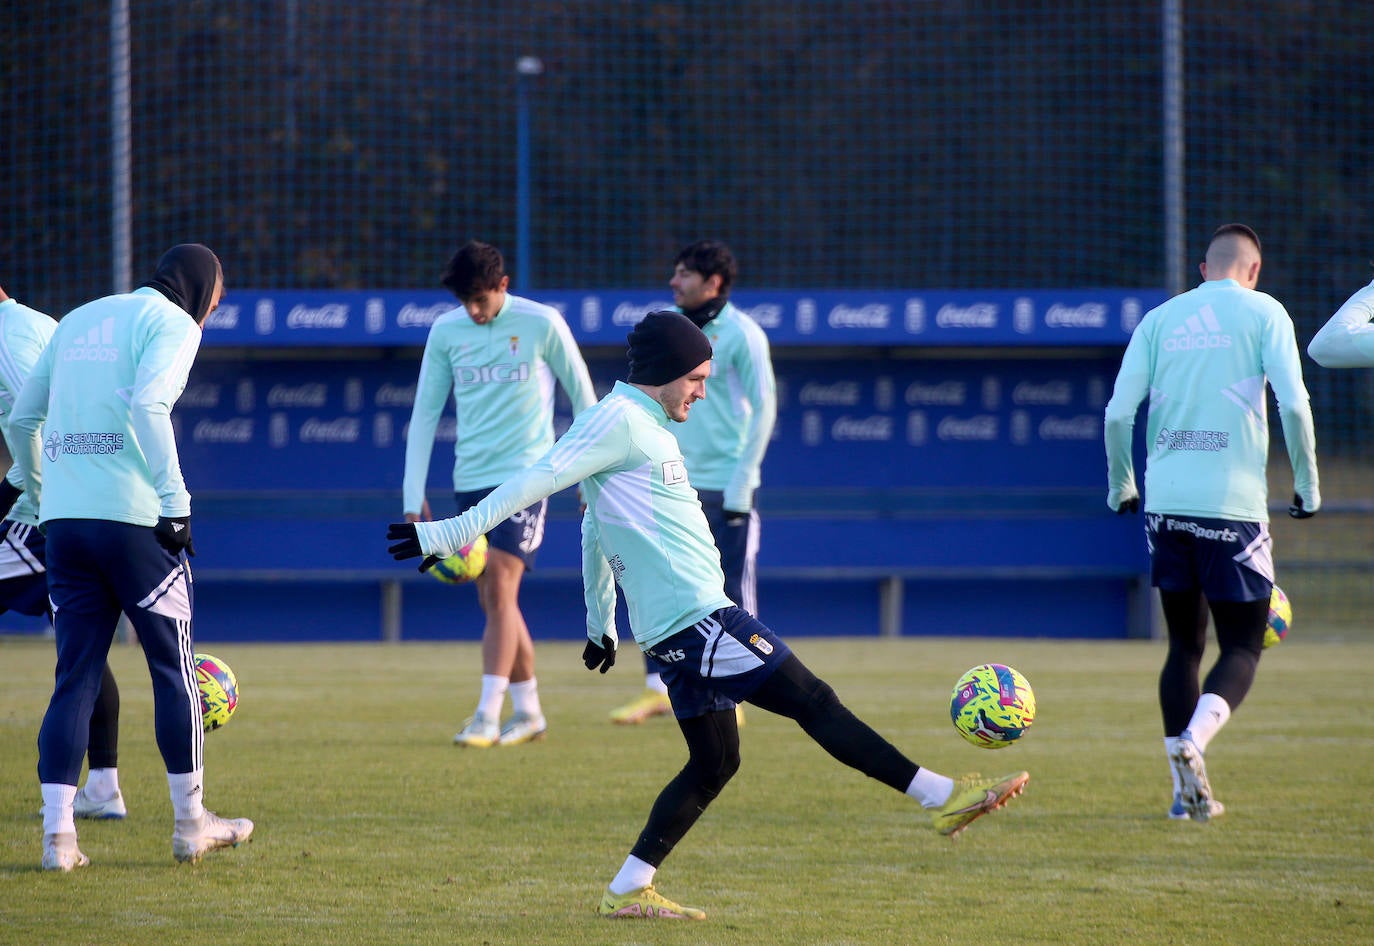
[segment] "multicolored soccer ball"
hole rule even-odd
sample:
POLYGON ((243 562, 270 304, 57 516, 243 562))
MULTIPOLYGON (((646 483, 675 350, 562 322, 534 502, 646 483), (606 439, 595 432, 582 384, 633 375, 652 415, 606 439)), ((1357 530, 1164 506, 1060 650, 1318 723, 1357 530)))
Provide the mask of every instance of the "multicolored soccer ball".
POLYGON ((951 697, 950 714, 954 726, 967 741, 980 748, 997 749, 1006 747, 1022 737, 1034 721, 1036 706, 1033 690, 1024 676, 1011 667, 1000 664, 983 664, 969 669, 956 683, 951 697))
POLYGON ((235 712, 238 700, 237 682, 234 673, 224 661, 209 654, 197 653, 193 657, 200 696, 204 730, 208 732, 220 728, 229 722, 235 712))
POLYGON ((452 555, 440 560, 427 571, 441 582, 449 584, 459 584, 473 581, 483 573, 487 563, 489 543, 485 535, 481 535, 471 543, 452 555))
POLYGON ((1292 606, 1287 596, 1278 585, 1274 585, 1272 591, 1267 626, 1262 647, 1267 649, 1280 643, 1285 639, 1292 622, 1292 606))

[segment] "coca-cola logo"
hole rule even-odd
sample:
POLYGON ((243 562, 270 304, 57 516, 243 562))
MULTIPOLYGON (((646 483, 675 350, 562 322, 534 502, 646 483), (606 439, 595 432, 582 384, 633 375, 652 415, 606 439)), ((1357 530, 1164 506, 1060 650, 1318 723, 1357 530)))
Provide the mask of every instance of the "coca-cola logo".
POLYGON ((1088 302, 1074 307, 1058 303, 1051 305, 1045 316, 1045 326, 1052 328, 1105 328, 1108 317, 1108 306, 1102 303, 1088 302))
POLYGON ((962 406, 967 401, 967 383, 951 380, 933 384, 921 382, 914 382, 907 387, 905 394, 905 402, 908 406, 929 405, 962 406))
POLYGON ((874 415, 864 418, 842 417, 836 420, 831 428, 831 438, 835 441, 885 442, 893 439, 893 418, 885 415, 874 415))
POLYGON ((202 383, 188 386, 177 400, 177 407, 182 408, 213 408, 219 405, 221 397, 221 385, 212 383, 202 383))
POLYGON ((327 395, 327 386, 322 383, 308 383, 300 385, 272 385, 266 396, 266 405, 270 408, 293 407, 319 408, 325 406, 327 395))
POLYGON ((936 435, 938 439, 948 441, 995 441, 998 435, 998 421, 996 416, 983 414, 967 417, 944 417, 937 426, 936 435))
POLYGON ((253 433, 253 420, 249 418, 235 418, 221 421, 205 420, 197 421, 192 432, 192 441, 199 443, 218 443, 245 444, 251 442, 253 433))
POLYGON ((220 330, 232 330, 238 327, 241 314, 241 306, 233 304, 222 304, 207 316, 204 325, 205 329, 220 330))
POLYGON ((761 303, 750 308, 740 310, 762 327, 770 329, 779 327, 782 323, 784 310, 782 305, 774 303, 761 303))
POLYGON ((403 328, 430 328, 436 320, 447 313, 454 310, 454 306, 444 302, 440 302, 429 306, 422 306, 411 303, 407 303, 402 306, 397 314, 397 326, 403 328))
POLYGON ((827 317, 827 324, 834 328, 860 328, 883 329, 890 325, 892 308, 888 305, 872 303, 859 307, 840 305, 833 307, 827 317))
POLYGON ((376 407, 407 407, 413 405, 416 391, 416 385, 400 385, 388 383, 384 383, 378 389, 374 398, 376 407))
POLYGON ((286 327, 294 329, 343 329, 348 325, 349 306, 341 303, 331 303, 316 307, 298 305, 292 308, 286 319, 286 327))
POLYGON ((1033 405, 1068 405, 1072 399, 1072 384, 1065 380, 1055 380, 1043 383, 1021 381, 1013 388, 1012 402, 1016 404, 1033 405))
POLYGON ((341 417, 333 420, 325 421, 314 418, 307 419, 301 426, 299 438, 302 443, 356 443, 360 437, 360 422, 358 418, 341 417))
POLYGON ((951 303, 941 307, 936 316, 936 325, 943 328, 965 328, 992 329, 997 327, 998 317, 998 305, 991 303, 976 303, 966 306, 958 306, 951 303))
POLYGON ((656 311, 669 310, 674 307, 672 302, 653 301, 645 305, 638 305, 627 302, 623 302, 617 305, 612 314, 612 324, 619 326, 632 326, 638 324, 648 313, 656 311))
POLYGON ((1039 435, 1042 440, 1051 441, 1096 441, 1102 438, 1101 418, 1093 414, 1085 414, 1066 418, 1050 416, 1042 420, 1039 426, 1039 435))
POLYGON ((808 382, 801 389, 798 396, 799 404, 809 406, 843 406, 848 407, 857 406, 861 399, 861 385, 856 382, 838 382, 827 384, 808 382))

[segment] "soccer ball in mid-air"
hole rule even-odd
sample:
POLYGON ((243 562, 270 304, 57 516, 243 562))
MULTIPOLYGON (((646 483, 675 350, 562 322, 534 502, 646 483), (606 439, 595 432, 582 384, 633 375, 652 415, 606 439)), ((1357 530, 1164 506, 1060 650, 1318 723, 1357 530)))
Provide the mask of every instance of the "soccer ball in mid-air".
POLYGON ((238 700, 236 677, 231 669, 223 660, 204 653, 198 653, 193 656, 200 697, 204 729, 208 732, 219 728, 227 724, 235 712, 238 700))
POLYGON ((1021 738, 1034 721, 1036 705, 1033 690, 1024 676, 1011 667, 1000 664, 983 664, 969 669, 955 684, 951 698, 950 713, 954 726, 966 740, 978 747, 993 749, 1003 748, 1021 738))
POLYGON ((1268 620, 1263 643, 1263 648, 1267 649, 1280 643, 1285 639, 1292 622, 1292 606, 1287 596, 1278 585, 1273 585, 1268 616, 1268 620))
POLYGON ((468 545, 451 555, 437 562, 427 571, 440 581, 449 584, 458 584, 472 581, 481 575, 486 566, 488 554, 488 541, 485 535, 481 535, 468 545))

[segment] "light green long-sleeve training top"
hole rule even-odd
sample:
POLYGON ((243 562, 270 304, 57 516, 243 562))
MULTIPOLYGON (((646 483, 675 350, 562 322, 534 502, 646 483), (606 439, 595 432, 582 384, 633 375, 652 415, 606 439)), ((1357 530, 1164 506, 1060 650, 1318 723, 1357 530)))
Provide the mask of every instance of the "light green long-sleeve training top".
POLYGON ((101 519, 154 527, 159 517, 190 516, 190 497, 182 477, 170 415, 172 407, 183 391, 202 338, 202 330, 185 311, 149 286, 131 292, 101 298, 72 310, 61 321, 20 392, 12 420, 17 452, 14 459, 25 475, 27 487, 38 500, 40 521, 62 518, 101 519))
POLYGON ((776 421, 776 387, 768 339, 761 327, 729 302, 702 328, 712 346, 712 370, 707 382, 708 397, 693 405, 687 421, 673 430, 687 460, 691 481, 696 489, 723 490, 726 510, 749 512, 753 490, 760 486, 761 468, 776 421))
POLYGON ((1144 508, 1149 512, 1268 523, 1266 470, 1269 441, 1266 381, 1276 396, 1297 492, 1310 512, 1320 507, 1314 433, 1308 393, 1304 386, 1293 324, 1284 307, 1268 294, 1245 288, 1233 279, 1209 280, 1147 312, 1129 341, 1105 415, 1105 444, 1108 463, 1108 506, 1114 508, 1138 495, 1131 450, 1133 425, 1139 404, 1149 396, 1144 508))
MULTIPOLYGON (((22 386, 57 327, 57 321, 44 313, 10 299, 0 303, 0 432, 11 457, 16 456, 16 443, 11 429, 14 403, 22 386)), ((38 524, 38 505, 33 495, 26 490, 15 502, 6 518, 30 525, 38 524)), ((22 472, 17 465, 12 465, 6 477, 16 487, 24 491, 25 483, 22 472)))
POLYGON ((1351 296, 1317 333, 1308 346, 1308 353, 1317 362, 1326 368, 1374 367, 1374 313, 1374 281, 1351 296))
POLYGON ((564 319, 554 308, 509 294, 500 312, 486 325, 475 324, 461 306, 434 321, 425 346, 406 443, 403 500, 404 512, 420 514, 436 429, 451 391, 455 397, 457 421, 453 481, 455 491, 471 491, 495 486, 527 467, 553 445, 554 379, 563 385, 575 415, 596 401, 587 367, 564 319))
POLYGON ((645 650, 732 602, 726 597, 719 555, 694 488, 689 484, 681 449, 668 426, 671 422, 660 404, 633 385, 619 381, 605 398, 577 416, 573 424, 547 453, 458 517, 415 524, 423 552, 444 557, 463 547, 514 512, 568 486, 581 482, 587 507, 582 523, 583 577, 589 639, 599 643, 604 634, 618 641, 614 615, 614 582, 622 587, 635 640, 645 650))

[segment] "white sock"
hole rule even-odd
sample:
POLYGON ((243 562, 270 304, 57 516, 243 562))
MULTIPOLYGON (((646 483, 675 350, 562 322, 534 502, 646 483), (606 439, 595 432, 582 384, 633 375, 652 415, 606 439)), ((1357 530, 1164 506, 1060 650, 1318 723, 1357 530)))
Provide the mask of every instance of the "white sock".
POLYGON ((532 677, 526 681, 514 682, 510 683, 508 689, 514 712, 532 718, 542 717, 542 709, 538 693, 536 678, 532 677))
POLYGON ((57 783, 42 783, 40 787, 43 804, 42 809, 44 834, 76 833, 76 829, 73 811, 74 798, 77 790, 76 786, 57 783))
POLYGON ((117 768, 89 769, 85 787, 86 795, 91 801, 98 802, 108 801, 119 795, 118 772, 117 768))
POLYGON ((204 803, 203 768, 186 773, 167 773, 170 794, 174 812, 174 817, 177 821, 200 820, 205 811, 204 803))
POLYGON ((666 695, 668 691, 666 684, 663 682, 659 673, 646 673, 645 682, 646 689, 651 690, 666 695))
POLYGON ((1212 739, 1228 720, 1232 710, 1223 698, 1213 693, 1203 693, 1200 697, 1188 725, 1187 730, 1198 749, 1204 752, 1212 739))
POLYGON ((500 716, 509 684, 508 677, 484 674, 482 678, 482 688, 477 711, 489 719, 498 720, 500 716))
POLYGON ((651 884, 656 873, 656 868, 631 854, 609 886, 610 891, 619 896, 638 890, 651 884))
POLYGON ((944 804, 951 796, 954 786, 954 780, 930 770, 921 766, 907 789, 906 794, 916 799, 926 809, 936 808, 944 804))
MULTIPOLYGON (((1165 736, 1164 743, 1167 763, 1170 759, 1180 737, 1169 737, 1165 736)), ((1170 761, 1169 768, 1171 774, 1173 785, 1173 793, 1175 797, 1181 794, 1181 785, 1179 775, 1170 761)))

